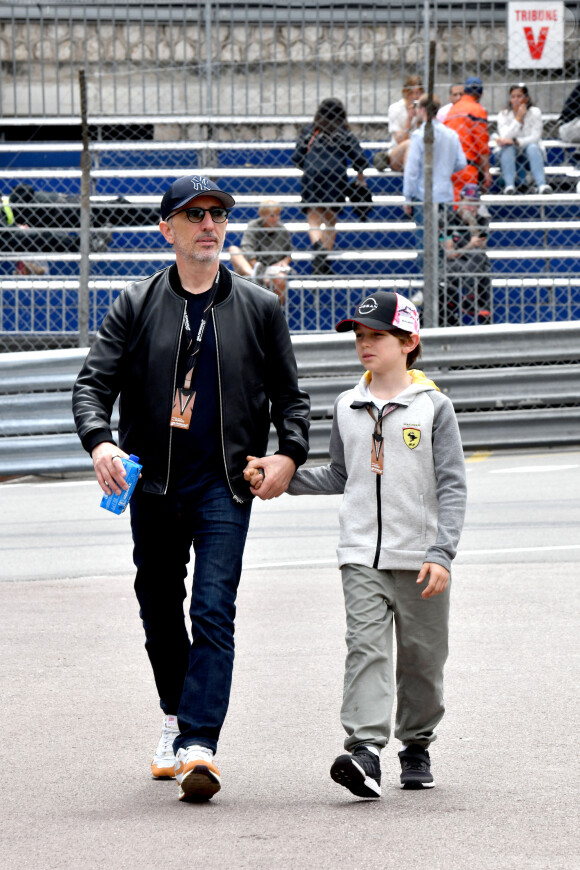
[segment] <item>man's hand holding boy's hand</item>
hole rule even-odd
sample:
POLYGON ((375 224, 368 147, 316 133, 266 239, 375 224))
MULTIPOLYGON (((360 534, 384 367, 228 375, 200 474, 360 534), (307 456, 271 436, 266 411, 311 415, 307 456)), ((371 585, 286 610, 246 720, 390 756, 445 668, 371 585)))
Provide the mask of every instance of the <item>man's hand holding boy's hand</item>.
MULTIPOLYGON (((265 476, 263 468, 254 466, 248 464, 244 470, 244 479, 249 483, 252 490, 256 490, 259 489, 265 476)), ((256 460, 256 457, 250 456, 246 456, 248 462, 256 460)))
POLYGON ((288 487, 296 469, 296 465, 291 458, 282 454, 277 454, 259 458, 247 455, 248 465, 244 471, 244 478, 250 482, 251 492, 263 500, 275 498, 285 492, 288 487))
POLYGON ((441 593, 446 589, 449 579, 449 571, 441 565, 431 562, 424 562, 417 578, 417 584, 424 582, 428 574, 429 580, 427 587, 423 590, 421 597, 425 599, 441 593))

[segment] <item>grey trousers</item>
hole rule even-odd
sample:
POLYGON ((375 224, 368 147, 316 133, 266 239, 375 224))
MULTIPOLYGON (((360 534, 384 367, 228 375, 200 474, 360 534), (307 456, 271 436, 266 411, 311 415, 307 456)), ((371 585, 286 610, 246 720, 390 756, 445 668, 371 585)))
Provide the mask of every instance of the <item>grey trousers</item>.
POLYGON ((443 689, 443 668, 448 655, 448 632, 450 583, 444 593, 424 600, 420 596, 428 581, 416 584, 418 571, 380 570, 358 565, 346 565, 341 568, 347 621, 346 643, 347 649, 341 721, 347 735, 344 745, 349 752, 359 743, 370 743, 383 748, 390 739, 392 710, 394 699, 393 626, 395 630, 397 647, 396 682, 397 706, 395 728, 395 737, 405 744, 416 743, 426 747, 435 739, 435 729, 444 714, 443 689))

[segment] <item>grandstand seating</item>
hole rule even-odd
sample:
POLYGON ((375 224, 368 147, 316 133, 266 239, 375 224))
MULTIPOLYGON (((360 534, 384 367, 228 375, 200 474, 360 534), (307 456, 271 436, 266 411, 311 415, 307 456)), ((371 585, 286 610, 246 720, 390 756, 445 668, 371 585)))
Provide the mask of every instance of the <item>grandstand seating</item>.
MULTIPOLYGON (((114 293, 129 279, 149 273, 171 261, 172 256, 154 224, 140 227, 131 222, 132 209, 149 205, 156 207, 163 192, 177 175, 200 168, 234 194, 238 203, 228 227, 228 244, 239 244, 244 228, 264 198, 276 198, 283 206, 283 220, 291 231, 295 247, 294 274, 290 282, 288 315, 291 329, 325 329, 350 310, 363 288, 390 287, 411 295, 423 286, 417 264, 414 223, 402 216, 401 174, 366 171, 376 204, 368 222, 357 221, 349 206, 344 210, 331 260, 337 277, 313 278, 310 274, 311 253, 305 220, 299 206, 299 172, 291 165, 292 142, 145 142, 93 143, 93 204, 122 194, 128 200, 126 225, 114 229, 108 252, 91 254, 91 329, 96 328, 114 293)), ((485 200, 491 213, 488 253, 492 266, 494 322, 511 322, 579 319, 580 311, 579 246, 580 238, 579 195, 575 192, 580 176, 580 169, 570 158, 574 149, 557 140, 546 140, 547 178, 556 192, 552 195, 503 196, 497 181, 485 200)), ((73 331, 77 328, 76 305, 78 254, 50 254, 54 267, 49 278, 13 278, 14 253, 0 257, 0 332, 73 331)), ((31 144, 0 144, 0 193, 7 194, 18 181, 26 181, 38 189, 80 194, 80 143, 31 144)), ((367 155, 387 147, 389 142, 362 142, 367 155)))

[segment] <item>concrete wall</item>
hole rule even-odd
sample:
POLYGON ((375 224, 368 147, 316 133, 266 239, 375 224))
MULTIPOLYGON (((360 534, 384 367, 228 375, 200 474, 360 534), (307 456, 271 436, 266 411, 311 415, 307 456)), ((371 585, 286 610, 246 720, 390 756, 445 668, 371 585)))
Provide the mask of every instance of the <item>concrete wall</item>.
MULTIPOLYGON (((285 115, 312 114, 319 100, 332 93, 345 101, 349 114, 386 114, 389 103, 399 97, 403 76, 425 70, 422 28, 388 24, 274 26, 270 24, 216 24, 211 31, 211 57, 208 65, 205 28, 200 20, 182 24, 77 22, 49 23, 31 20, 24 22, 0 21, 1 113, 5 116, 63 116, 79 114, 78 68, 86 66, 89 86, 89 115, 140 115, 268 114, 285 115), (213 85, 208 87, 208 69, 213 85)), ((515 75, 505 69, 506 27, 491 24, 487 26, 441 27, 437 33, 437 91, 444 100, 449 82, 463 79, 464 75, 481 74, 486 83, 484 102, 490 112, 497 112, 505 103, 507 86, 515 75)), ((559 81, 531 82, 537 103, 546 111, 559 111, 569 86, 559 81)), ((577 39, 569 39, 566 51, 573 62, 577 54, 577 39)))

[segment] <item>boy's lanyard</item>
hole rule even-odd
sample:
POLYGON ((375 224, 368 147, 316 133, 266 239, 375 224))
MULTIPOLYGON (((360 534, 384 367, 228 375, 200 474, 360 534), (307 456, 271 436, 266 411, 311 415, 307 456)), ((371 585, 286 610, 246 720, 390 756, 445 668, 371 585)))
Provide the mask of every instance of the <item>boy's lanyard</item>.
POLYGON ((194 341, 192 335, 186 306, 183 328, 186 337, 187 347, 186 373, 183 386, 176 389, 170 422, 170 427, 188 429, 190 424, 192 411, 196 393, 191 387, 193 377, 198 361, 205 330, 217 292, 219 284, 219 270, 212 286, 207 305, 203 311, 197 335, 194 341))
POLYGON ((383 475, 384 447, 384 443, 382 431, 382 427, 383 419, 390 413, 400 406, 396 403, 386 403, 379 412, 376 421, 373 411, 373 403, 367 403, 366 406, 367 411, 375 423, 374 430, 372 436, 371 463, 371 472, 379 475, 383 475))

